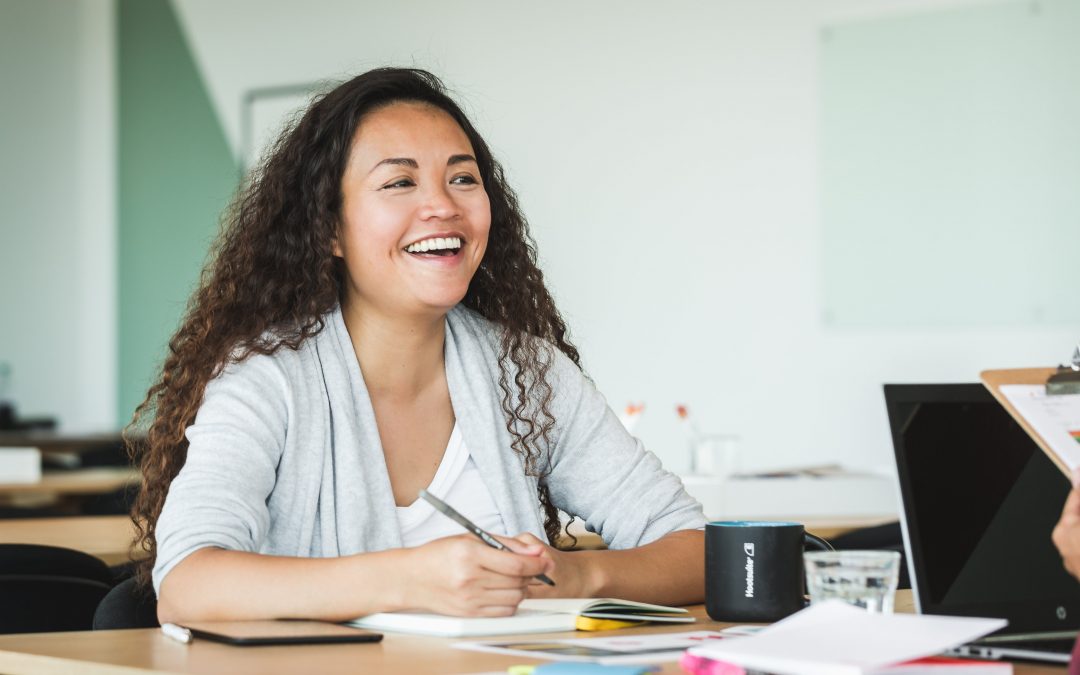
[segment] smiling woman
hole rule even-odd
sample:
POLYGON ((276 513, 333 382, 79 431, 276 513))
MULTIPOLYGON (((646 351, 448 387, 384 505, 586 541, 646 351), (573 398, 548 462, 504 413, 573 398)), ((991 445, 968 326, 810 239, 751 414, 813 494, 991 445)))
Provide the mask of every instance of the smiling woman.
POLYGON ((460 615, 507 616, 525 596, 617 596, 663 603, 700 602, 703 594, 703 514, 673 475, 624 430, 582 371, 563 322, 544 284, 524 218, 488 147, 435 77, 421 70, 379 69, 353 78, 317 100, 277 144, 236 202, 156 383, 137 414, 151 418, 141 461, 144 480, 133 514, 146 553, 138 578, 156 588, 161 621, 305 617, 336 620, 407 607, 460 615), (422 488, 444 498, 481 527, 498 535, 509 551, 489 548, 415 497, 422 488), (558 508, 581 518, 609 544, 608 551, 560 551, 558 508), (556 579, 552 589, 534 582, 541 573, 556 579))

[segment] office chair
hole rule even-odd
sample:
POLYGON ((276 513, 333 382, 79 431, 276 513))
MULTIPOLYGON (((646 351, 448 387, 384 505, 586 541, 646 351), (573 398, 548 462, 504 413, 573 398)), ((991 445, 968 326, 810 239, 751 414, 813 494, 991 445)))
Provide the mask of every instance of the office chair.
POLYGON ((0 607, 5 608, 0 614, 0 633, 17 633, 86 630, 90 630, 95 609, 111 588, 111 574, 108 567, 100 560, 83 552, 58 547, 24 544, 0 544, 0 607))
POLYGON ((156 598, 152 590, 138 588, 134 578, 128 578, 112 589, 101 601, 93 617, 93 630, 105 630, 135 628, 150 628, 159 626, 156 611, 156 598))

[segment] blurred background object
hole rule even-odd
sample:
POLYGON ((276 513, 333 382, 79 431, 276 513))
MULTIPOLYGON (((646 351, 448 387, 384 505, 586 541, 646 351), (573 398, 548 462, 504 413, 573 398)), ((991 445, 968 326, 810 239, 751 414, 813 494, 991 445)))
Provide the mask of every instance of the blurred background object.
POLYGON ((51 417, 45 417, 23 418, 19 417, 12 392, 12 367, 7 362, 0 362, 0 432, 9 431, 48 430, 55 429, 57 424, 56 418, 51 417))
POLYGON ((618 416, 620 421, 629 433, 633 434, 636 427, 641 418, 644 413, 645 407, 644 403, 628 403, 623 410, 618 416))

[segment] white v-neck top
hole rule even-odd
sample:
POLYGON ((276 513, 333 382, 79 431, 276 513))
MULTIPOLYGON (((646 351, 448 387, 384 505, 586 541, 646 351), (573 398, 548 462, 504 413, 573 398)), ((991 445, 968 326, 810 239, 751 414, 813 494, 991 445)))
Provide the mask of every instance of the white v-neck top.
MULTIPOLYGON (((447 503, 485 531, 495 534, 506 535, 506 529, 495 502, 465 444, 456 422, 440 464, 427 490, 447 503)), ((466 532, 465 528, 437 511, 426 501, 418 499, 408 506, 397 506, 396 511, 404 548, 420 546, 433 540, 466 532)))

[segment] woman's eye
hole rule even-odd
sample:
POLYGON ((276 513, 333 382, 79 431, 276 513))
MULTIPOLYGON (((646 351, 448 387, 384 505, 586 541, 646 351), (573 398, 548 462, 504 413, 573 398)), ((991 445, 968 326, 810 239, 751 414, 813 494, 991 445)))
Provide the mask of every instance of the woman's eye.
POLYGON ((471 175, 467 174, 463 174, 455 177, 450 180, 451 184, 470 185, 476 184, 479 182, 471 175))
POLYGON ((383 189, 398 188, 411 187, 415 185, 415 184, 411 179, 403 178, 394 181, 383 186, 383 189))

